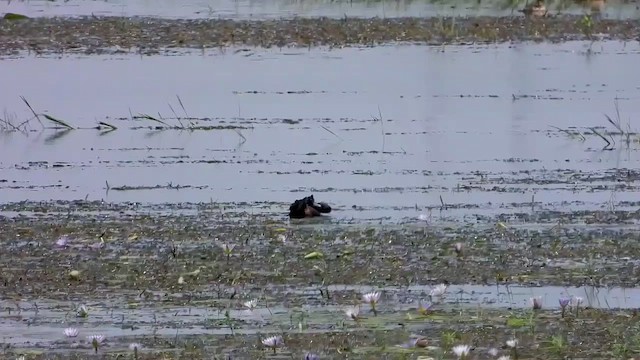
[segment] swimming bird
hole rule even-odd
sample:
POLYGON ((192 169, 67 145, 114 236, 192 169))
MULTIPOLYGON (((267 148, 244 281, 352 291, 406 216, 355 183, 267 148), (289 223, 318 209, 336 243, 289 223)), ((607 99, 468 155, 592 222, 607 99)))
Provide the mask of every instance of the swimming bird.
POLYGON ((322 213, 330 213, 332 209, 328 204, 324 202, 320 202, 316 203, 314 199, 313 195, 297 200, 296 200, 290 205, 289 212, 289 218, 301 218, 321 216, 322 213))
POLYGON ((595 13, 603 12, 605 8, 606 4, 606 0, 589 0, 586 2, 589 6, 591 11, 595 13))
POLYGON ((524 9, 520 10, 522 12, 526 15, 524 16, 542 17, 546 16, 548 11, 544 3, 544 0, 536 0, 535 3, 529 4, 531 5, 526 5, 524 9))

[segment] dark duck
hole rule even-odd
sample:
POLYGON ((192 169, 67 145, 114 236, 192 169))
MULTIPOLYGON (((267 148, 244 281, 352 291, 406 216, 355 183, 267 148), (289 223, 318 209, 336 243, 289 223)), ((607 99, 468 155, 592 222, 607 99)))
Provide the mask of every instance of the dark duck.
POLYGON ((315 217, 320 216, 324 213, 330 213, 332 209, 328 204, 324 202, 320 202, 316 203, 314 199, 313 195, 297 200, 292 203, 289 209, 289 217, 298 219, 301 218, 315 217))

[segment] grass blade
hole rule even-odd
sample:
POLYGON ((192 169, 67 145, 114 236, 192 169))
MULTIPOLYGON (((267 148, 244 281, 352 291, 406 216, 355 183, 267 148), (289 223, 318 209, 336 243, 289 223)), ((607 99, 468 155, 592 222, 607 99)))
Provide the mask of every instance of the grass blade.
POLYGON ((116 130, 117 128, 117 127, 108 123, 101 121, 98 122, 99 125, 107 127, 111 129, 112 130, 116 130))
POLYGON ((44 125, 41 120, 37 113, 34 110, 24 96, 20 96, 20 97, 22 100, 32 112, 33 114, 39 122, 44 129, 44 125))
POLYGON ((621 128, 619 123, 614 122, 606 113, 605 116, 610 124, 612 124, 617 130, 623 134, 625 134, 624 133, 621 128))
POLYGON ((74 127, 73 127, 64 121, 59 119, 57 119, 47 114, 42 114, 46 119, 54 123, 64 127, 68 129, 74 129, 74 127))
POLYGON ((153 117, 147 114, 140 114, 136 117, 139 118, 146 119, 160 123, 168 127, 170 127, 167 123, 163 121, 153 117))
POLYGON ((602 149, 608 150, 612 150, 613 148, 611 142, 605 137, 595 130, 595 128, 589 128, 592 132, 606 142, 606 146, 602 149))
POLYGON ((342 138, 332 131, 326 127, 322 125, 320 125, 323 129, 330 133, 341 140, 343 140, 342 138))
POLYGON ((177 96, 176 94, 179 103, 182 108, 184 112, 186 117, 189 117, 181 99, 178 94, 177 96))

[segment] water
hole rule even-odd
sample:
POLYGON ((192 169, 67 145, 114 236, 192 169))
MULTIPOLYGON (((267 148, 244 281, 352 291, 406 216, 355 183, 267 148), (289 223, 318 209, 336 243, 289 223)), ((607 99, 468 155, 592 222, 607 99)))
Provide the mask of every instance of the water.
MULTIPOLYGON (((423 17, 456 16, 505 16, 518 15, 517 10, 522 8, 525 2, 513 8, 503 1, 486 1, 478 2, 474 0, 451 2, 443 2, 416 0, 382 1, 279 0, 268 1, 248 0, 189 0, 185 1, 169 0, 150 1, 146 0, 114 0, 98 1, 76 0, 60 1, 29 0, 25 1, 0 1, 0 13, 11 12, 24 14, 31 17, 46 16, 88 16, 92 15, 119 16, 148 16, 168 18, 212 18, 259 19, 326 16, 331 17, 399 17, 412 16, 423 17)), ((636 4, 618 0, 608 0, 603 15, 608 18, 625 19, 637 19, 640 12, 636 4)), ((589 9, 568 1, 549 2, 549 8, 553 14, 581 14, 590 13, 589 9)))
MULTIPOLYGON (((153 334, 170 338, 176 336, 201 335, 216 336, 236 334, 249 335, 279 331, 279 326, 290 325, 292 311, 305 312, 306 321, 313 325, 303 332, 307 334, 318 334, 330 331, 326 326, 344 318, 344 306, 334 305, 308 305, 295 309, 273 304, 267 309, 261 300, 255 310, 230 309, 230 318, 246 323, 232 331, 223 325, 211 327, 214 322, 223 322, 225 318, 224 311, 196 305, 160 307, 157 302, 136 302, 134 295, 127 296, 129 304, 137 304, 128 309, 127 303, 114 298, 107 304, 89 302, 89 317, 85 319, 74 318, 74 314, 65 303, 43 300, 36 301, 38 312, 32 302, 6 303, 0 319, 0 338, 16 347, 46 347, 52 349, 63 347, 89 347, 85 337, 91 334, 101 334, 111 341, 110 349, 124 348, 118 339, 141 337, 153 334), (77 337, 64 340, 63 329, 70 326, 78 328, 81 334, 77 337), (22 310, 18 312, 15 304, 19 305, 22 310)), ((555 309, 559 312, 558 299, 562 297, 582 297, 581 307, 600 309, 632 309, 640 307, 638 289, 578 287, 544 287, 451 285, 445 297, 436 299, 438 308, 447 311, 453 308, 462 311, 477 309, 507 311, 505 310, 530 308, 530 297, 541 296, 544 309, 555 309)), ((417 308, 417 299, 425 299, 431 288, 422 286, 374 288, 384 294, 379 306, 381 321, 387 321, 386 327, 393 328, 396 322, 402 320, 406 313, 417 308)), ((270 288, 270 290, 284 293, 290 303, 300 302, 308 304, 317 301, 318 293, 317 288, 301 288, 290 291, 285 288, 270 288)), ((369 287, 341 285, 333 285, 328 288, 334 295, 346 292, 364 293, 373 290, 369 287)))
POLYGON ((18 96, 24 95, 33 107, 84 129, 62 132, 43 130, 35 119, 28 124, 34 133, 3 133, 0 143, 0 196, 4 201, 72 199, 153 202, 288 202, 311 193, 335 207, 334 219, 413 218, 444 202, 452 207, 449 216, 530 210, 532 198, 540 208, 557 210, 602 209, 603 204, 638 201, 637 182, 629 177, 620 188, 618 169, 637 169, 636 145, 625 146, 619 138, 615 151, 601 151, 604 144, 588 127, 608 127, 604 114, 615 116, 614 99, 618 98, 623 124, 629 121, 632 131, 640 112, 640 74, 630 71, 640 48, 634 43, 605 42, 593 44, 593 54, 586 53, 587 43, 576 42, 559 45, 533 44, 441 47, 393 46, 356 49, 209 51, 204 54, 166 57, 110 56, 5 59, 0 76, 13 86, 0 88, 5 117, 20 122, 33 116, 18 96), (148 120, 117 119, 144 112, 178 126, 175 116, 186 117, 175 96, 179 95, 189 117, 205 119, 193 122, 206 126, 234 126, 240 129, 153 131, 145 128, 161 124, 148 120), (575 127, 586 134, 584 142, 570 138, 552 127, 575 127), (105 134, 93 129, 99 120, 116 125, 118 130, 105 134), (112 190, 124 186, 145 188, 126 191, 112 190))

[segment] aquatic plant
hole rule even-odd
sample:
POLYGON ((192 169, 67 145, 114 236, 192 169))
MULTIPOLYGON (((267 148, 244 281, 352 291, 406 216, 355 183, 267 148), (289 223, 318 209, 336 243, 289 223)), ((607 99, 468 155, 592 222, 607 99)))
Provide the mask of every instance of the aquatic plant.
POLYGON ((581 304, 582 304, 584 299, 581 297, 573 297, 571 301, 571 305, 575 310, 575 315, 577 316, 579 312, 581 304))
POLYGON ((565 318, 564 317, 565 315, 565 311, 567 307, 570 303, 571 302, 571 298, 568 298, 564 297, 566 298, 561 298, 559 299, 559 303, 561 310, 561 317, 565 318))
POLYGON ((142 350, 143 348, 142 344, 138 343, 130 343, 128 347, 130 351, 133 351, 134 353, 134 359, 138 359, 138 352, 142 350))
POLYGON ((97 353, 99 348, 103 343, 105 341, 105 337, 102 335, 91 335, 87 337, 91 344, 95 352, 96 353, 97 353))
POLYGON ((57 247, 66 247, 68 243, 68 236, 61 236, 61 237, 57 239, 55 244, 56 244, 57 247))
MULTIPOLYGON (((604 115, 608 123, 612 125, 618 132, 620 136, 624 137, 624 141, 627 147, 630 145, 632 132, 631 129, 630 120, 626 124, 626 129, 623 128, 622 119, 620 114, 619 103, 617 97, 614 101, 615 113, 615 120, 607 114, 604 115)), ((613 142, 613 136, 612 139, 613 142)))
POLYGON ((371 293, 367 293, 362 296, 362 300, 366 303, 368 303, 371 307, 372 312, 373 310, 374 315, 378 316, 377 315, 376 305, 380 298, 380 292, 369 292, 371 293))
POLYGON ((441 341, 443 349, 448 349, 452 348, 454 343, 459 339, 458 333, 455 331, 444 331, 441 335, 441 341))
POLYGON ((454 249, 458 257, 460 257, 462 256, 463 248, 463 244, 459 242, 458 242, 454 244, 454 249))
POLYGON ((514 339, 507 340, 506 343, 507 347, 511 348, 511 349, 514 359, 516 359, 518 358, 518 354, 517 350, 518 340, 514 338, 514 339))
POLYGON ((269 337, 266 338, 261 341, 263 345, 267 347, 272 349, 274 354, 276 353, 277 348, 282 346, 284 345, 284 341, 282 337, 283 336, 278 335, 277 336, 273 336, 269 337))
POLYGON ((531 297, 529 303, 530 301, 530 305, 533 310, 538 310, 542 309, 543 302, 542 301, 542 297, 540 296, 536 296, 538 297, 531 297))
POLYGON ((565 339, 564 336, 560 335, 553 335, 551 336, 551 340, 550 342, 552 351, 559 355, 564 353, 567 344, 565 339))
POLYGON ((360 311, 360 310, 359 306, 353 306, 345 309, 344 312, 347 317, 355 321, 359 321, 360 319, 359 315, 360 311))
POLYGON ((4 20, 12 20, 10 21, 18 20, 22 20, 29 19, 29 17, 25 15, 16 13, 12 13, 8 12, 9 13, 5 13, 3 17, 4 20))
POLYGON ((65 336, 70 337, 77 337, 79 332, 77 328, 73 328, 69 327, 71 328, 65 328, 63 332, 65 336))
POLYGON ((143 349, 143 345, 139 343, 130 343, 128 347, 130 349, 128 350, 135 351, 141 350, 143 349))
POLYGON ((80 305, 76 310, 76 316, 84 318, 88 316, 89 312, 87 307, 84 305, 80 305))
POLYGON ((251 311, 253 311, 257 306, 258 301, 257 299, 254 299, 247 301, 242 304, 249 309, 251 311))
POLYGON ((469 345, 458 345, 456 346, 455 346, 451 349, 454 354, 460 359, 465 360, 468 355, 471 349, 469 345))
POLYGON ((591 15, 587 14, 586 14, 580 19, 579 24, 579 26, 582 32, 588 39, 592 39, 592 37, 594 25, 591 15))
POLYGON ((433 300, 433 298, 438 298, 444 296, 444 293, 445 295, 447 289, 447 285, 445 284, 440 284, 430 290, 429 296, 431 299, 432 302, 433 300))
POLYGON ((226 257, 227 263, 229 262, 231 255, 235 247, 235 244, 222 243, 220 246, 222 248, 223 252, 226 257))
POLYGON ((429 302, 430 303, 426 303, 426 305, 423 305, 421 300, 419 300, 418 303, 418 308, 417 310, 419 314, 425 316, 431 314, 433 310, 432 311, 433 304, 429 302))

